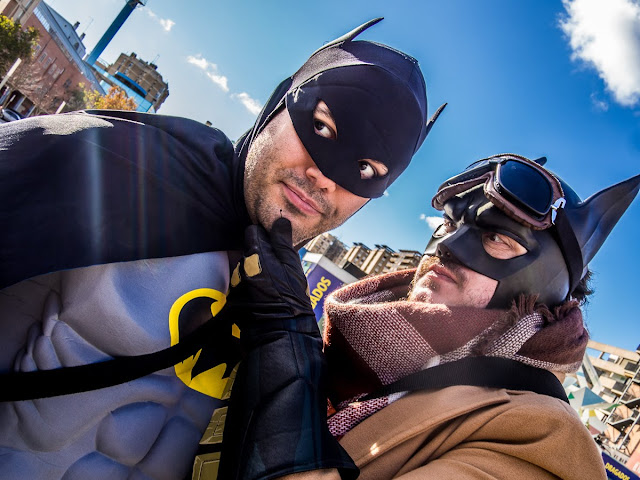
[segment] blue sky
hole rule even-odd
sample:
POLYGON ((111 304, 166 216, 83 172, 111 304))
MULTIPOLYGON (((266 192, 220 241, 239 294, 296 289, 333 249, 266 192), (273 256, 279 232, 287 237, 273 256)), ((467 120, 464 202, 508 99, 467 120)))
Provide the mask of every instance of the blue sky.
MULTIPOLYGON (((584 198, 607 186, 640 173, 640 2, 636 0, 518 0, 379 1, 369 0, 306 2, 280 0, 275 2, 216 0, 150 0, 136 10, 101 57, 112 63, 120 52, 134 52, 147 61, 154 60, 170 89, 170 96, 158 113, 189 117, 204 122, 208 120, 234 140, 253 124, 257 110, 280 81, 294 72, 315 49, 370 19, 381 16, 386 19, 363 34, 361 38, 389 44, 418 58, 427 82, 430 113, 443 102, 450 103, 405 174, 388 191, 388 195, 367 205, 359 214, 334 232, 346 243, 386 244, 394 249, 423 249, 432 233, 431 219, 439 214, 430 207, 430 198, 440 183, 475 160, 495 153, 516 152, 532 158, 547 155, 548 167, 560 175, 584 198)), ((594 271, 596 292, 585 314, 593 339, 633 350, 640 344, 640 321, 635 304, 637 270, 640 265, 640 199, 635 200, 591 265, 594 271)), ((48 3, 71 22, 80 21, 79 32, 86 32, 85 44, 90 51, 124 4, 124 0, 52 0, 48 3)))

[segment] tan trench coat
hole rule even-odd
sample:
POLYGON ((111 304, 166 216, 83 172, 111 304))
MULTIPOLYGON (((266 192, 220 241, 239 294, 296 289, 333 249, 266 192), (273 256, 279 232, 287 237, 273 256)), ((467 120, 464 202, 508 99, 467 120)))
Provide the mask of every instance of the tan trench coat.
POLYGON ((574 410, 567 404, 554 398, 529 392, 520 392, 469 386, 455 386, 439 390, 415 393, 402 398, 362 422, 345 435, 341 442, 361 470, 359 480, 399 478, 403 480, 432 479, 493 479, 510 480, 533 479, 597 480, 607 479, 602 460, 596 445, 574 410))

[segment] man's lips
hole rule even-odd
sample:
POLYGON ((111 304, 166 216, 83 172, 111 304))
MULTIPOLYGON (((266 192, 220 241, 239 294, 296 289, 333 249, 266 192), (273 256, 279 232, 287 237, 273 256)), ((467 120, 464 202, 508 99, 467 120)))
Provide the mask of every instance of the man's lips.
POLYGON ((443 266, 439 264, 435 264, 430 268, 429 273, 433 273, 435 277, 440 278, 453 283, 458 283, 456 276, 449 270, 443 266))
POLYGON ((282 184, 285 195, 292 204, 302 212, 308 215, 323 215, 322 211, 318 204, 312 199, 299 189, 284 182, 282 184))

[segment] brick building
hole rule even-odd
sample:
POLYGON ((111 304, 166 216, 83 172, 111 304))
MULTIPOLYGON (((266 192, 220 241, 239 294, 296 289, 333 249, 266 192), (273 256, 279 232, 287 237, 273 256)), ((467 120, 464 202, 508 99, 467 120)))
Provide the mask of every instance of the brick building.
POLYGON ((4 15, 11 19, 17 23, 24 24, 32 14, 35 8, 37 7, 41 0, 0 0, 0 14, 4 15))
POLYGON ((24 27, 34 27, 40 35, 38 44, 35 48, 33 58, 29 61, 25 59, 0 93, 0 104, 12 108, 25 116, 42 113, 53 113, 63 108, 79 90, 81 84, 88 88, 104 92, 93 72, 83 61, 86 50, 82 42, 84 35, 79 35, 77 31, 80 23, 71 24, 43 1, 33 9, 33 13, 24 23, 24 27))

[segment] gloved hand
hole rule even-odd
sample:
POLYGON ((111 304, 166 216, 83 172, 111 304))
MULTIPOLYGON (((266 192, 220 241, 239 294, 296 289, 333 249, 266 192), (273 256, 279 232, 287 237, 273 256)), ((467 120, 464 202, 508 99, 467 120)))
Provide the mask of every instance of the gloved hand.
MULTIPOLYGON (((274 223, 270 232, 257 225, 248 226, 245 231, 245 240, 244 257, 232 274, 229 300, 234 312, 240 315, 240 321, 261 319, 267 321, 279 319, 288 319, 314 315, 309 299, 307 283, 298 254, 291 246, 292 231, 290 221, 285 218, 279 218, 274 223)), ((246 324, 251 328, 258 325, 251 321, 246 324)))
POLYGON ((234 479, 266 480, 298 472, 337 467, 344 479, 357 478, 358 469, 327 428, 326 366, 322 350, 322 342, 307 292, 307 285, 298 254, 292 247, 290 222, 283 218, 275 221, 270 233, 260 226, 252 225, 246 229, 244 258, 232 276, 232 288, 228 298, 228 314, 240 327, 245 356, 236 375, 226 419, 219 478, 234 479))

